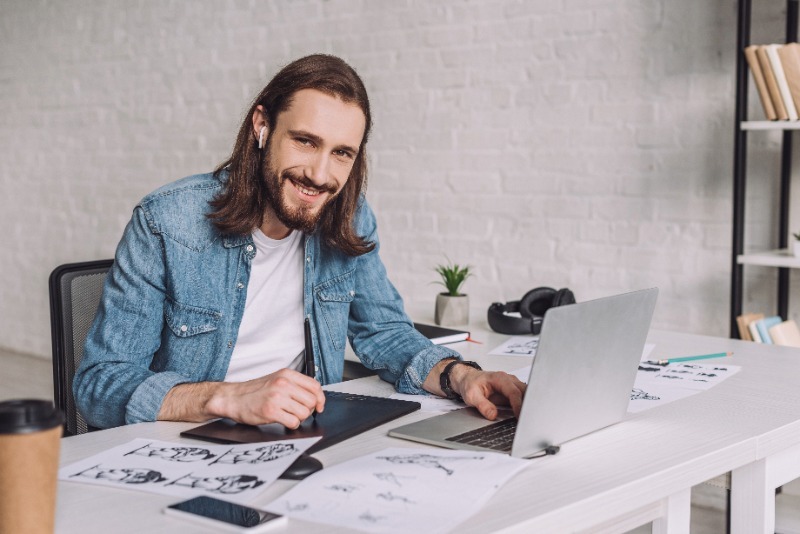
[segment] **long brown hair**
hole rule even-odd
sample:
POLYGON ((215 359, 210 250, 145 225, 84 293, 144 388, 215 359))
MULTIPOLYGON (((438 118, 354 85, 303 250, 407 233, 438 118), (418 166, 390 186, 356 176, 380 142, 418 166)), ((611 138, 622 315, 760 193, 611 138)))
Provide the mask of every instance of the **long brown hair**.
POLYGON ((371 125, 371 115, 367 93, 362 81, 354 69, 341 59, 330 55, 317 54, 301 58, 285 66, 269 83, 254 100, 240 128, 231 156, 214 170, 214 175, 218 177, 225 168, 230 173, 222 191, 209 203, 215 210, 207 215, 221 233, 229 235, 246 235, 261 226, 269 202, 262 170, 262 157, 252 131, 252 117, 259 105, 263 106, 270 132, 274 130, 278 115, 289 107, 295 92, 304 89, 314 89, 339 98, 344 102, 358 105, 365 115, 366 123, 364 135, 347 182, 335 199, 324 210, 316 227, 324 243, 351 256, 357 256, 373 250, 375 245, 354 232, 353 219, 362 192, 367 186, 366 145, 371 125))

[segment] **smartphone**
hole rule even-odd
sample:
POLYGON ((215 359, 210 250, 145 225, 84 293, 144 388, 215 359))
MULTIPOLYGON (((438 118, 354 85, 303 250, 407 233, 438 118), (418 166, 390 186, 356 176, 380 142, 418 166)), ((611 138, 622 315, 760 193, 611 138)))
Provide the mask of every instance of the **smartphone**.
POLYGON ((263 511, 253 508, 205 496, 201 496, 171 505, 164 509, 164 514, 177 516, 230 532, 245 533, 259 533, 286 525, 288 521, 284 516, 263 511))

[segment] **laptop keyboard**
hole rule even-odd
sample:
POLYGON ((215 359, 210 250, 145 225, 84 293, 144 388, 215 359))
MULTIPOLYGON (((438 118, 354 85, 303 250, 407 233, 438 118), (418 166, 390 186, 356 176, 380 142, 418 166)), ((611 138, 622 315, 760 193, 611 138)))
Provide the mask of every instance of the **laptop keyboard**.
POLYGON ((480 428, 447 438, 444 440, 465 444, 506 452, 510 452, 517 426, 517 418, 509 418, 480 428))

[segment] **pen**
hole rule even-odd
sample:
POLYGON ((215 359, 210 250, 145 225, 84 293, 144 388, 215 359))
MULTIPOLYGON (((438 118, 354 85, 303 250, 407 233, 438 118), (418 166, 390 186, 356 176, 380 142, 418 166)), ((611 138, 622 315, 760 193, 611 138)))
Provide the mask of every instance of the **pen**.
MULTIPOLYGON (((304 336, 305 348, 304 352, 305 364, 305 374, 311 378, 315 378, 315 365, 313 347, 311 335, 310 319, 307 316, 304 321, 304 336)), ((316 411, 312 409, 312 416, 316 419, 316 411)))
POLYGON ((717 353, 701 355, 673 358, 660 360, 656 360, 646 361, 645 363, 656 365, 666 365, 670 363, 674 363, 681 362, 698 360, 718 358, 723 357, 730 356, 734 353, 730 352, 723 352, 721 353, 717 353))

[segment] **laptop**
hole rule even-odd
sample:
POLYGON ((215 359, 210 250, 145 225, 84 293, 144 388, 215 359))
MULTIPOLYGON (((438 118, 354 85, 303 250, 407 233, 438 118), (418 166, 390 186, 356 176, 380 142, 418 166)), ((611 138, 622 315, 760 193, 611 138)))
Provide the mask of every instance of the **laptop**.
POLYGON ((233 444, 252 443, 310 437, 322 437, 307 452, 311 454, 419 409, 421 405, 417 402, 330 391, 325 391, 326 402, 324 411, 307 419, 296 429, 289 429, 277 423, 254 426, 237 423, 229 419, 221 419, 181 432, 180 436, 220 443, 233 444))
POLYGON ((538 348, 532 365, 519 419, 514 418, 510 409, 502 410, 496 421, 487 421, 472 407, 460 409, 390 430, 389 436, 455 449, 500 451, 521 458, 529 457, 543 450, 619 422, 625 416, 656 302, 658 289, 652 288, 549 309, 542 327, 538 348))

